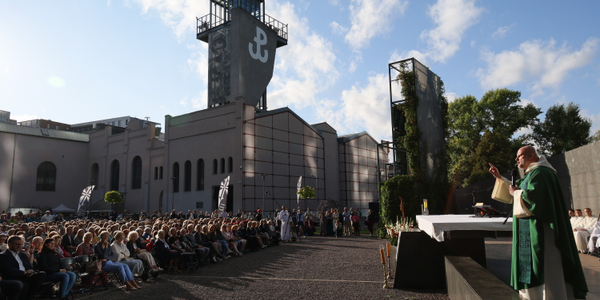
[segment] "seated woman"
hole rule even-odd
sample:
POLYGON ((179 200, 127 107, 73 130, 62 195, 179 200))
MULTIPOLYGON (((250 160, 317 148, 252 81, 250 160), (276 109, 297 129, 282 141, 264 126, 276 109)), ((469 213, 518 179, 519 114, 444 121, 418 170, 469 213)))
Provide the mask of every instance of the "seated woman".
POLYGON ((39 255, 39 254, 42 250, 44 241, 42 237, 38 236, 37 236, 32 239, 31 246, 33 251, 33 255, 30 258, 30 262, 34 268, 34 269, 38 270, 37 263, 37 259, 39 255))
POLYGON ((135 231, 131 231, 128 236, 128 241, 126 245, 127 249, 136 257, 147 262, 150 267, 152 271, 160 271, 163 269, 159 269, 151 253, 145 250, 145 245, 142 244, 138 237, 138 233, 135 231))
POLYGON ((106 231, 101 232, 99 237, 100 239, 99 243, 94 247, 94 252, 102 262, 103 265, 102 270, 105 272, 111 272, 115 273, 119 276, 120 280, 126 284, 128 290, 133 290, 141 288, 134 279, 130 269, 127 265, 120 263, 111 261, 111 258, 113 255, 112 249, 108 241, 109 235, 110 234, 106 231))
POLYGON ((64 248, 61 243, 62 243, 62 237, 59 235, 57 234, 50 237, 53 238, 55 243, 55 248, 58 254, 61 259, 66 257, 70 257, 70 256, 66 250, 64 248))
POLYGON ((232 254, 232 251, 230 251, 226 241, 221 237, 223 236, 219 236, 216 230, 217 226, 213 224, 208 226, 209 238, 210 238, 212 242, 216 242, 220 244, 221 246, 221 254, 226 258, 230 258, 229 253, 231 252, 232 254))
POLYGON ((120 262, 125 264, 129 266, 134 276, 139 276, 144 270, 143 266, 143 262, 141 260, 132 258, 130 252, 127 248, 125 241, 124 243, 125 235, 123 231, 119 231, 115 233, 113 244, 112 242, 111 246, 113 253, 112 258, 113 262, 120 262))
POLYGON ((198 224, 194 226, 190 224, 188 228, 192 227, 196 230, 193 231, 193 235, 195 239, 197 244, 207 248, 209 249, 209 258, 210 262, 215 263, 217 262, 217 258, 220 254, 215 245, 210 242, 205 236, 202 232, 202 227, 207 225, 198 224))
POLYGON ((227 243, 229 248, 233 251, 232 255, 235 256, 242 256, 242 254, 238 249, 237 247, 238 245, 235 239, 228 231, 228 225, 224 223, 221 227, 220 232, 221 235, 227 243))
POLYGON ((73 238, 73 243, 74 245, 78 245, 83 242, 83 238, 85 233, 85 230, 83 229, 78 229, 75 236, 73 238))
POLYGON ((266 248, 268 246, 264 244, 267 243, 267 238, 263 236, 258 227, 258 222, 256 221, 252 221, 247 225, 249 226, 248 230, 249 230, 251 236, 255 236, 257 237, 257 241, 260 247, 262 248, 266 248))
POLYGON ((7 235, 5 234, 0 234, 0 252, 8 249, 8 246, 6 242, 7 239, 7 235))
POLYGON ((201 227, 200 236, 203 243, 210 243, 214 249, 216 254, 216 260, 218 261, 222 261, 223 259, 227 259, 227 257, 222 255, 222 250, 221 245, 216 239, 212 239, 208 229, 210 225, 202 225, 201 227))
POLYGON ((166 240, 165 239, 165 230, 159 230, 157 235, 157 239, 154 244, 153 250, 158 259, 165 262, 169 262, 169 273, 180 273, 181 271, 177 268, 177 264, 179 259, 180 254, 177 250, 171 249, 166 240))
POLYGON ((88 232, 84 234, 83 238, 83 242, 79 244, 76 248, 75 252, 72 254, 75 256, 86 255, 90 256, 95 254, 94 251, 94 246, 92 243, 93 238, 93 234, 89 232, 88 232))
POLYGON ((75 282, 76 274, 61 268, 60 258, 56 250, 55 240, 53 238, 49 238, 44 241, 44 244, 42 250, 39 254, 37 260, 39 270, 46 272, 46 280, 48 281, 60 283, 59 298, 65 298, 69 293, 75 282))
POLYGON ((228 226, 228 231, 231 237, 238 243, 237 247, 240 252, 244 253, 247 241, 241 237, 241 233, 239 233, 239 225, 235 224, 233 225, 228 226))

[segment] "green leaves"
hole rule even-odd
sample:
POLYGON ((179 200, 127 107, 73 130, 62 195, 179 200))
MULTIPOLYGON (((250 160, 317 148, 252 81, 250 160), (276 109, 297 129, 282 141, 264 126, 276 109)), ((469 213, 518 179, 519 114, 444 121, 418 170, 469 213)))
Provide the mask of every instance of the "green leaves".
POLYGON ((542 112, 532 104, 521 105, 520 92, 506 89, 489 90, 479 101, 473 96, 469 95, 460 98, 449 104, 448 110, 449 120, 449 137, 448 142, 449 178, 453 178, 457 186, 466 186, 487 178, 487 163, 490 162, 497 166, 502 172, 512 169, 514 154, 523 143, 523 139, 512 138, 518 130, 531 126, 538 121, 537 116, 542 112))
POLYGON ((547 110, 544 122, 538 122, 534 125, 531 137, 539 147, 542 153, 550 156, 562 153, 587 144, 591 126, 591 121, 585 118, 580 115, 579 106, 571 102, 566 106, 563 104, 558 104, 551 107, 547 110))
POLYGON ((307 185, 299 190, 297 193, 303 199, 307 199, 316 197, 315 196, 315 189, 307 185))
POLYGON ((123 199, 120 193, 116 191, 110 191, 105 194, 104 201, 113 204, 115 204, 123 202, 123 199))

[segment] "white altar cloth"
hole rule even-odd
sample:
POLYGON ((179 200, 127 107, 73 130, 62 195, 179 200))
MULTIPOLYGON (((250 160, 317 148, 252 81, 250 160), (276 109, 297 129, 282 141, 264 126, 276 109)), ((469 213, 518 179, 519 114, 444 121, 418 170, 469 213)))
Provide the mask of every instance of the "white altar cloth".
POLYGON ((492 218, 484 217, 475 217, 472 215, 417 215, 416 219, 419 229, 427 233, 431 237, 440 242, 444 242, 444 233, 454 231, 512 231, 512 218, 509 218, 505 225, 504 223, 505 218, 496 217, 492 218))

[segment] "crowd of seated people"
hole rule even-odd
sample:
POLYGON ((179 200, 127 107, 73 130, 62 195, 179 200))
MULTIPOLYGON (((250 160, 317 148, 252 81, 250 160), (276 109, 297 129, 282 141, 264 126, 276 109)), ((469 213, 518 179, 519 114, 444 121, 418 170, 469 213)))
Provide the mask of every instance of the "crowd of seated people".
POLYGON ((173 273, 181 272, 181 255, 194 255, 200 264, 219 263, 233 256, 242 257, 245 252, 258 251, 271 245, 278 245, 280 238, 279 228, 275 220, 262 217, 260 221, 256 221, 243 215, 239 217, 229 214, 225 215, 218 213, 198 213, 194 210, 184 214, 180 212, 161 215, 156 211, 151 217, 143 213, 134 215, 138 218, 99 219, 95 220, 85 219, 42 221, 27 222, 22 219, 17 222, 8 222, 9 218, 0 224, 0 289, 7 299, 32 299, 44 283, 55 283, 59 286, 57 298, 64 298, 68 296, 76 281, 76 271, 85 272, 85 265, 82 270, 73 270, 64 266, 60 259, 79 256, 96 257, 101 263, 101 271, 115 274, 128 290, 141 289, 140 284, 134 279, 144 271, 155 272, 166 271, 173 273))

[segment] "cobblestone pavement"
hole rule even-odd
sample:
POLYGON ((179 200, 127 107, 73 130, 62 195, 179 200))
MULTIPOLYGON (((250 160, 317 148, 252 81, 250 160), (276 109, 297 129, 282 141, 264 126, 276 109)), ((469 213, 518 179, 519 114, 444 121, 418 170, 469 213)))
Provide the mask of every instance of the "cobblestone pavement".
POLYGON ((106 291, 98 287, 93 293, 76 295, 75 299, 167 299, 349 299, 449 299, 445 291, 441 290, 431 291, 410 291, 391 289, 383 289, 383 270, 379 256, 378 247, 385 241, 364 237, 349 237, 339 238, 314 236, 305 238, 298 242, 284 244, 245 254, 241 257, 234 257, 215 264, 205 265, 191 274, 183 273, 174 275, 162 274, 157 278, 141 283, 142 290, 131 291, 115 288, 106 291))

